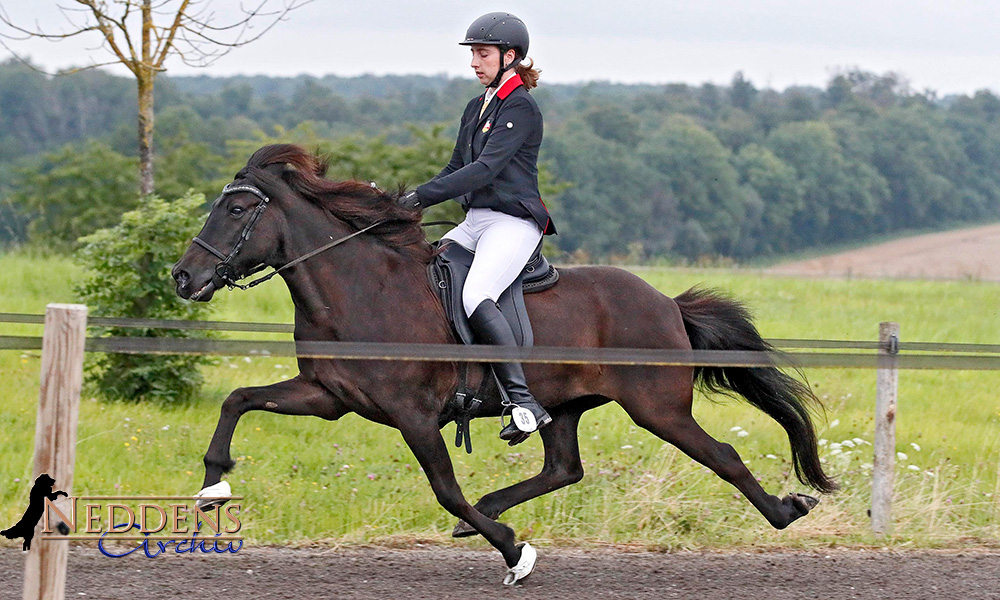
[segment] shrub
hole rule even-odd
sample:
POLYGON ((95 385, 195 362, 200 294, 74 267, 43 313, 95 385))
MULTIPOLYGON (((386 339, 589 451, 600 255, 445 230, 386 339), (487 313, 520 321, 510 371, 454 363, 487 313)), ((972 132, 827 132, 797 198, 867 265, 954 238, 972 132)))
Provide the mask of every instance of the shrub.
POLYGON ((81 145, 68 145, 34 159, 16 173, 10 200, 29 221, 28 230, 29 239, 37 244, 62 250, 73 249, 78 238, 118 222, 123 212, 136 207, 138 190, 137 163, 135 159, 119 154, 102 142, 91 141, 81 145))
MULTIPOLYGON (((87 270, 84 279, 75 289, 80 301, 88 305, 91 316, 160 319, 194 319, 206 314, 207 305, 184 301, 176 295, 170 276, 172 266, 185 250, 193 231, 197 231, 203 215, 198 209, 205 204, 203 194, 189 194, 170 203, 152 195, 140 200, 138 209, 125 213, 117 226, 100 230, 81 239, 82 247, 76 257, 87 270)), ((174 401, 189 398, 200 386, 203 380, 198 366, 206 361, 203 357, 187 355, 117 354, 98 354, 87 363, 87 383, 95 387, 98 394, 109 399, 174 401)), ((104 335, 157 338, 168 337, 194 337, 197 333, 180 330, 112 327, 101 330, 104 335)))

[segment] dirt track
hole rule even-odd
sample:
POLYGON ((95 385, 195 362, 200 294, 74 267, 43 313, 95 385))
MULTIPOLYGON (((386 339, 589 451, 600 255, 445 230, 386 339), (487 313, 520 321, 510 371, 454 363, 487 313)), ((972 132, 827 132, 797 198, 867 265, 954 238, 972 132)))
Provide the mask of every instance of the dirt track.
POLYGON ((1000 281, 1000 223, 982 227, 917 236, 850 251, 802 261, 780 264, 767 270, 768 273, 787 275, 804 275, 834 277, 949 279, 968 279, 988 281, 1000 281))
MULTIPOLYGON (((71 548, 66 598, 143 599, 178 597, 191 598, 293 598, 384 599, 389 598, 462 600, 494 598, 542 599, 655 598, 803 600, 812 599, 1000 600, 1000 552, 894 552, 847 550, 819 552, 712 553, 636 553, 540 549, 535 573, 512 589, 500 585, 504 569, 498 553, 441 547, 409 550, 366 549, 312 550, 245 548, 236 554, 214 555, 166 554, 153 559, 134 555, 118 559, 105 557, 92 547, 71 548)), ((20 598, 24 556, 16 549, 2 548, 0 552, 0 598, 20 598)))

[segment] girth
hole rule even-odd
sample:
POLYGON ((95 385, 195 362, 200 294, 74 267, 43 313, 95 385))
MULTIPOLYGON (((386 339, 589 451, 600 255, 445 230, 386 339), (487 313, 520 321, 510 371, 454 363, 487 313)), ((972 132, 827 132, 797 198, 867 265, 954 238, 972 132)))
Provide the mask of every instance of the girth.
MULTIPOLYGON (((457 338, 465 344, 475 343, 462 300, 463 289, 475 255, 456 242, 445 241, 435 260, 428 266, 428 276, 432 287, 437 293, 449 321, 457 338)), ((509 323, 520 346, 524 347, 533 345, 533 335, 523 295, 547 290, 555 285, 559 278, 559 273, 541 253, 541 242, 524 269, 507 290, 502 293, 497 303, 502 313, 509 323)), ((467 452, 471 453, 471 440, 469 432, 469 421, 475 417, 484 399, 504 394, 490 368, 486 371, 489 376, 483 377, 479 390, 474 393, 467 385, 467 363, 460 363, 460 377, 459 387, 448 408, 449 414, 453 414, 457 426, 456 437, 456 446, 460 447, 464 441, 467 452)))

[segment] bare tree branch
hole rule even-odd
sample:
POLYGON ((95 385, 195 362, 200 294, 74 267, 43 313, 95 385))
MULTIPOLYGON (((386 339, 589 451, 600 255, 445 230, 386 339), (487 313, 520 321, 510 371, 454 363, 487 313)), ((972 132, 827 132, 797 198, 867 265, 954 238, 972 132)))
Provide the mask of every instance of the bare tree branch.
POLYGON ((156 67, 161 68, 169 53, 178 29, 181 25, 184 14, 189 5, 190 0, 183 0, 181 6, 178 10, 175 18, 171 26, 169 27, 166 39, 163 44, 162 49, 158 48, 153 59, 156 67))
POLYGON ((0 37, 20 41, 31 38, 37 38, 53 40, 58 40, 70 38, 87 32, 97 30, 96 26, 79 27, 75 30, 68 33, 49 34, 39 29, 32 30, 21 27, 11 21, 1 4, 0 7, 0 22, 18 32, 24 34, 25 37, 16 37, 6 33, 0 32, 0 37))
POLYGON ((101 67, 120 64, 119 60, 112 60, 102 63, 96 63, 78 67, 56 71, 48 71, 38 67, 22 56, 8 45, 0 38, 0 45, 4 48, 20 63, 33 71, 49 76, 55 76, 68 75, 101 67))

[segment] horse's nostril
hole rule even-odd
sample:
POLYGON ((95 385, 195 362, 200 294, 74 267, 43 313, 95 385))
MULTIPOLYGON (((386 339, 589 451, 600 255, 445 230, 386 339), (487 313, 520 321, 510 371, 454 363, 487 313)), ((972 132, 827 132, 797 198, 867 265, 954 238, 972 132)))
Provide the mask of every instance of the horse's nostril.
POLYGON ((180 285, 184 285, 189 281, 190 277, 187 272, 182 270, 177 270, 173 275, 176 282, 180 285))

